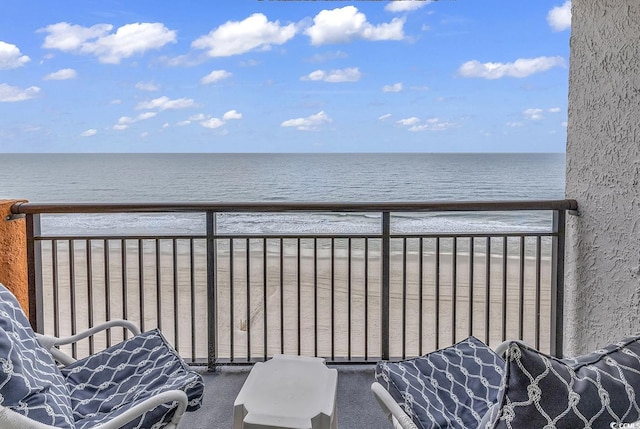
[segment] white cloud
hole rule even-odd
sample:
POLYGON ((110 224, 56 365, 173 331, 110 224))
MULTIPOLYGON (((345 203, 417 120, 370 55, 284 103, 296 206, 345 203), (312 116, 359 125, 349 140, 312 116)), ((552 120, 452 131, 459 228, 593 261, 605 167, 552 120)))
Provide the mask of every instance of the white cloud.
POLYGON ((119 64, 122 59, 139 54, 143 54, 152 49, 159 49, 167 44, 176 42, 176 32, 167 28, 161 23, 134 23, 121 26, 112 34, 113 25, 107 24, 98 24, 91 27, 84 27, 63 22, 46 26, 38 31, 48 33, 42 47, 49 49, 56 49, 66 52, 82 55, 95 55, 101 63, 119 64))
POLYGON ((36 86, 32 86, 25 89, 8 85, 9 84, 0 84, 0 102, 14 102, 23 101, 37 97, 40 91, 40 88, 36 86))
POLYGON ((518 122, 508 122, 506 125, 509 127, 520 127, 524 126, 524 123, 522 122, 516 121, 518 122))
POLYGON ((443 131, 447 130, 456 126, 456 124, 449 122, 443 121, 438 118, 431 118, 426 120, 424 124, 416 124, 410 127, 408 130, 413 132, 426 131, 443 131))
POLYGON ((409 126, 414 125, 420 122, 420 119, 416 117, 411 117, 409 118, 401 119, 396 122, 400 125, 407 126, 409 126))
POLYGON ((543 118, 542 113, 543 113, 543 109, 537 108, 530 108, 523 111, 523 114, 527 119, 532 120, 540 120, 543 118))
POLYGON ((225 123, 224 121, 218 118, 213 117, 200 123, 202 126, 211 129, 215 129, 223 126, 225 123))
POLYGON ((15 45, 0 41, 0 70, 4 70, 17 68, 22 66, 31 60, 29 57, 21 53, 19 48, 15 45))
POLYGON ((401 83, 395 83, 395 84, 383 86, 382 91, 385 92, 394 92, 392 93, 401 92, 403 89, 403 84, 401 83))
POLYGON ((201 113, 199 114, 193 115, 187 119, 191 120, 189 121, 202 121, 208 118, 207 117, 205 114, 201 113))
POLYGON ((115 99, 111 101, 110 104, 115 105, 122 104, 122 100, 120 99, 115 99))
POLYGON ((157 112, 144 112, 139 115, 138 114, 137 121, 146 120, 155 117, 157 114, 157 112))
POLYGON ((174 99, 173 100, 166 96, 163 96, 158 98, 148 101, 138 103, 135 110, 150 109, 157 109, 161 111, 171 109, 180 109, 187 108, 195 106, 195 103, 193 99, 186 98, 174 99))
POLYGON ((65 68, 49 74, 44 77, 44 80, 64 80, 73 79, 77 77, 77 72, 73 69, 69 68, 65 68))
POLYGON ((561 112, 561 109, 558 107, 552 107, 554 108, 550 108, 549 107, 548 112, 553 113, 557 113, 561 112))
POLYGON ((185 126, 191 124, 191 121, 189 120, 182 120, 184 121, 180 121, 176 123, 176 126, 185 126))
POLYGON ((85 137, 89 137, 94 136, 97 134, 97 130, 95 129, 88 129, 80 134, 80 136, 85 137))
POLYGON ((495 63, 491 62, 485 63, 481 63, 476 60, 468 61, 461 66, 458 71, 461 76, 470 78, 475 77, 490 79, 497 79, 507 76, 521 78, 537 73, 543 72, 555 67, 563 67, 565 64, 563 57, 555 56, 557 57, 541 57, 526 59, 518 59, 512 63, 495 63))
POLYGON ((114 130, 124 130, 128 128, 132 124, 141 121, 150 119, 156 116, 158 112, 144 112, 133 118, 128 116, 124 116, 120 117, 117 123, 113 127, 114 130))
POLYGON ((195 40, 192 44, 192 48, 207 50, 207 54, 212 57, 222 57, 242 54, 254 50, 269 50, 272 45, 282 45, 292 38, 296 33, 295 24, 281 26, 279 21, 269 22, 266 16, 260 13, 256 13, 241 21, 228 21, 209 33, 195 40))
POLYGON ((204 85, 214 83, 228 78, 232 76, 232 73, 229 72, 225 70, 214 70, 206 76, 201 79, 200 83, 204 85))
POLYGON ((153 92, 157 91, 161 88, 158 85, 153 82, 137 82, 135 86, 136 89, 144 91, 153 92))
POLYGON ((567 0, 562 6, 555 7, 549 11, 547 17, 547 22, 555 32, 566 30, 571 28, 571 1, 567 0))
POLYGON ((408 127, 407 129, 412 132, 425 131, 443 131, 452 128, 456 126, 456 124, 450 122, 444 121, 438 118, 432 118, 426 119, 423 123, 419 118, 415 117, 408 117, 410 118, 403 119, 396 121, 397 124, 403 126, 408 127))
POLYGON ((338 8, 331 10, 323 10, 316 15, 313 20, 314 24, 305 30, 305 34, 311 38, 312 45, 320 45, 334 43, 345 43, 355 39, 362 39, 371 41, 388 40, 402 40, 404 37, 403 27, 405 20, 402 18, 393 18, 391 22, 380 24, 376 26, 368 22, 366 16, 353 6, 347 6, 342 8, 338 8))
POLYGON ((324 111, 321 111, 316 114, 303 118, 290 119, 283 122, 281 124, 282 127, 294 127, 298 130, 306 131, 310 131, 319 130, 321 126, 327 123, 331 123, 332 121, 324 111))
POLYGON ((312 72, 308 75, 301 78, 301 80, 323 81, 328 82, 334 83, 349 82, 355 82, 361 79, 361 73, 357 67, 329 71, 319 70, 312 72))
POLYGON ((416 10, 425 6, 432 2, 428 0, 392 0, 385 6, 385 10, 391 12, 398 12, 411 11, 416 10))
POLYGON ((383 115, 378 118, 379 120, 383 121, 390 118, 393 115, 389 113, 384 115, 383 115))
POLYGON ((242 119, 242 114, 238 112, 235 110, 230 110, 223 115, 223 119, 224 121, 233 120, 237 120, 242 119))

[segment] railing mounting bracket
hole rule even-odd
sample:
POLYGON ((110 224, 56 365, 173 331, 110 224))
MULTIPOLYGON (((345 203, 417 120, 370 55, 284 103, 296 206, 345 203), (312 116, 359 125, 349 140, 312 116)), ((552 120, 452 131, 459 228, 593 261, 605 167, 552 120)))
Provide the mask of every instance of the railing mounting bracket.
POLYGON ((572 216, 581 216, 581 214, 579 210, 567 210, 567 213, 572 216))
POLYGON ((7 221, 11 221, 21 219, 26 217, 26 215, 24 214, 10 214, 12 215, 7 215, 5 219, 7 221))

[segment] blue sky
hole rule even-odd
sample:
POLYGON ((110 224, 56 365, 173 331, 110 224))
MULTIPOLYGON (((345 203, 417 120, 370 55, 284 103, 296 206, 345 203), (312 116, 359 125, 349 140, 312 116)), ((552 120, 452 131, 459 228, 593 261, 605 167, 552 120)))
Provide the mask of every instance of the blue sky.
POLYGON ((318 1, 230 0, 170 2, 163 0, 25 0, 5 3, 0 19, 0 152, 564 152, 566 137, 570 20, 570 2, 562 0, 318 1))

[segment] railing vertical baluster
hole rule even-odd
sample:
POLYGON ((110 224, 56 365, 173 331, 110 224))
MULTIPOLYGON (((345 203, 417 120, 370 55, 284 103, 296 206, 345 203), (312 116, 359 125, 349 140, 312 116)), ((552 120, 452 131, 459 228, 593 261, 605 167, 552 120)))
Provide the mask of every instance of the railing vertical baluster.
POLYGON ((279 283, 280 293, 280 334, 280 353, 284 355, 284 333, 285 329, 284 322, 284 243, 282 238, 280 238, 279 244, 280 256, 280 273, 279 283))
POLYGON ((486 285, 485 292, 485 343, 489 344, 491 335, 490 334, 490 304, 491 290, 490 292, 491 284, 491 236, 486 236, 485 263, 486 272, 485 285, 486 285))
POLYGON ((190 283, 190 311, 191 347, 191 357, 192 361, 196 359, 196 318, 195 314, 196 308, 196 296, 195 273, 195 249, 194 240, 192 237, 189 241, 189 259, 190 275, 189 279, 190 283))
MULTIPOLYGON (((105 303, 105 320, 107 321, 111 319, 111 310, 110 287, 110 272, 109 268, 110 262, 110 250, 109 241, 105 239, 103 242, 104 271, 105 303)), ((106 332, 107 343, 107 347, 111 347, 111 329, 107 329, 106 332)))
POLYGON ((468 317, 468 334, 469 336, 473 335, 473 331, 474 299, 474 270, 475 260, 474 262, 475 248, 474 237, 470 237, 469 252, 469 273, 468 294, 469 298, 468 317))
POLYGON ((440 288, 440 270, 441 260, 440 241, 440 237, 436 237, 435 248, 435 289, 434 293, 435 317, 434 323, 435 337, 435 347, 437 350, 440 346, 440 288))
POLYGON ((535 327, 536 331, 535 340, 535 345, 536 349, 540 349, 540 337, 541 335, 540 324, 541 290, 541 237, 537 237, 536 244, 536 269, 535 286, 536 290, 535 311, 535 327))
POLYGON ((44 325, 43 284, 42 283, 42 247, 41 242, 37 239, 41 233, 41 214, 27 214, 25 222, 26 224, 26 233, 28 280, 29 316, 30 324, 35 332, 43 333, 44 325))
POLYGON ((452 250, 452 290, 451 294, 452 306, 452 310, 451 314, 452 322, 451 342, 452 344, 456 342, 457 315, 457 256, 457 237, 453 237, 452 250))
POLYGON ((246 238, 246 243, 246 309, 246 315, 247 319, 246 324, 246 333, 247 341, 246 339, 247 349, 247 362, 251 362, 251 264, 250 239, 246 238))
MULTIPOLYGON (((86 245, 87 277, 87 299, 88 321, 88 328, 93 327, 94 323, 94 315, 93 308, 94 310, 93 295, 93 279, 92 264, 93 266, 92 257, 92 240, 86 240, 86 245)), ((94 354, 94 336, 89 336, 89 353, 90 355, 94 354)))
POLYGON ((155 258, 156 280, 156 325, 158 329, 162 330, 162 282, 161 259, 161 239, 155 239, 155 258))
POLYGON ((382 271, 381 276, 381 318, 380 322, 381 332, 381 355, 383 360, 388 360, 390 357, 390 252, 391 220, 391 213, 385 210, 382 214, 382 222, 381 267, 382 271))
POLYGON ((263 240, 263 298, 262 296, 263 304, 263 358, 266 362, 268 355, 267 347, 268 343, 268 314, 267 297, 268 275, 268 252, 267 248, 268 242, 265 237, 263 240))
POLYGON ((52 281, 53 309, 54 333, 53 335, 57 337, 60 336, 59 323, 60 314, 59 303, 59 296, 58 261, 58 240, 53 239, 52 242, 51 258, 52 268, 52 281))
MULTIPOLYGON (((68 243, 69 267, 69 286, 70 304, 71 326, 71 335, 75 335, 77 332, 76 301, 76 289, 75 266, 75 255, 74 240, 69 240, 68 243)), ((75 360, 77 357, 77 343, 73 342, 72 345, 72 356, 75 360)))
POLYGON ((402 359, 406 359, 406 351, 407 329, 407 239, 405 236, 402 241, 402 262, 403 266, 402 285, 402 359))
POLYGON ((313 243, 313 268, 314 282, 313 280, 314 288, 314 309, 313 313, 314 327, 314 356, 318 357, 318 255, 317 238, 314 238, 313 243))
POLYGON ((178 258, 177 239, 172 239, 173 262, 172 266, 173 270, 173 283, 174 325, 174 348, 179 351, 179 304, 178 281, 178 258))
POLYGON ((507 316, 507 301, 508 295, 507 291, 508 285, 507 279, 508 261, 508 241, 506 236, 503 237, 502 262, 502 323, 502 337, 501 341, 506 341, 507 316))
POLYGON ((142 239, 138 239, 138 259, 139 281, 139 301, 140 323, 140 329, 145 332, 145 292, 144 269, 144 242, 142 239))
POLYGON ((216 275, 217 268, 216 215, 214 211, 208 210, 206 213, 206 246, 207 268, 207 321, 208 349, 207 361, 209 371, 214 371, 217 363, 217 330, 218 326, 217 319, 217 273, 216 275))
MULTIPOLYGON (((122 311, 123 319, 129 319, 128 314, 128 293, 127 262, 127 242, 124 238, 121 241, 121 265, 122 287, 122 311)), ((123 327, 123 338, 128 338, 128 330, 123 327)))
POLYGON ((335 239, 331 237, 330 249, 331 273, 330 273, 331 315, 331 361, 335 360, 335 252, 335 239))
POLYGON ((368 309, 369 303, 369 277, 368 273, 369 257, 369 239, 365 237, 364 250, 364 315, 364 355, 365 361, 368 360, 368 350, 369 352, 368 344, 369 332, 368 323, 369 313, 368 309))
POLYGON ((234 240, 232 237, 229 241, 229 325, 230 351, 230 361, 234 363, 234 325, 235 321, 234 306, 234 261, 235 259, 234 240))
POLYGON ((347 354, 347 359, 351 362, 352 346, 352 280, 352 243, 351 238, 348 238, 347 245, 348 258, 347 279, 347 302, 348 310, 347 308, 348 319, 347 321, 348 327, 347 336, 348 334, 347 343, 348 347, 347 354))
POLYGON ((301 319, 302 315, 301 304, 301 289, 302 291, 301 282, 301 261, 302 257, 301 252, 301 240, 299 237, 297 240, 297 319, 298 351, 298 355, 302 355, 301 348, 301 338, 302 334, 301 329, 301 319))
POLYGON ((419 239, 419 248, 418 252, 419 260, 419 270, 418 275, 419 279, 418 306, 418 355, 421 356, 423 355, 423 304, 424 298, 423 294, 424 290, 424 253, 423 255, 424 247, 424 238, 420 237, 419 239))
POLYGON ((520 266, 519 289, 519 339, 522 340, 524 339, 524 312, 525 290, 524 286, 525 280, 525 236, 520 236, 520 266))
POLYGON ((563 357, 563 332, 564 300, 564 266, 565 244, 565 221, 566 213, 562 210, 555 210, 553 213, 553 229, 554 235, 552 239, 552 249, 551 304, 551 321, 550 325, 551 329, 550 338, 551 347, 550 354, 559 357, 563 357))

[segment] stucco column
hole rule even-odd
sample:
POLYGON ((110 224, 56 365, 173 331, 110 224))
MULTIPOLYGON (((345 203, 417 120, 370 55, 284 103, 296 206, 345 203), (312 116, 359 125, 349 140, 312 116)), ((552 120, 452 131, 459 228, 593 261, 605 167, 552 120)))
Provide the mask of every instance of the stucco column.
POLYGON ((581 216, 569 216, 566 266, 565 349, 568 355, 586 353, 628 336, 640 334, 640 60, 640 2, 636 0, 573 0, 569 94, 566 197, 577 200, 581 216))
POLYGON ((19 201, 11 200, 0 200, 0 282, 13 292, 17 298, 25 312, 28 316, 28 288, 27 265, 27 250, 25 218, 9 220, 8 218, 11 214, 10 209, 12 205, 19 201))

